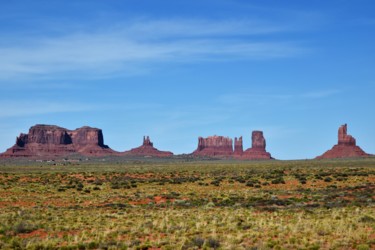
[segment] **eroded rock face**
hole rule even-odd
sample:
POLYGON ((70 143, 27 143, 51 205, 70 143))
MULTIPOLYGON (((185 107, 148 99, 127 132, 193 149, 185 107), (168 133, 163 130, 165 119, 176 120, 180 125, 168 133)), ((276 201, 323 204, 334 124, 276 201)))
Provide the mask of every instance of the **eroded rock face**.
POLYGON ((19 137, 17 137, 16 144, 21 147, 25 146, 23 145, 34 143, 39 144, 62 145, 67 145, 72 143, 72 140, 68 133, 66 129, 57 126, 45 125, 37 125, 30 128, 28 134, 21 133, 19 137))
POLYGON ((243 153, 243 141, 242 136, 237 139, 237 137, 235 137, 234 144, 234 155, 242 155, 243 153))
POLYGON ((252 148, 254 149, 265 150, 266 146, 266 141, 263 135, 263 132, 261 131, 253 131, 252 134, 252 148))
POLYGON ((365 157, 370 155, 368 154, 362 150, 359 146, 356 146, 356 140, 352 136, 347 134, 347 124, 345 124, 341 126, 340 127, 338 131, 338 144, 334 145, 333 148, 327 151, 322 155, 317 157, 317 159, 321 159, 342 158, 361 157, 365 157))
POLYGON ((153 147, 153 144, 150 139, 149 136, 144 136, 143 139, 143 144, 141 145, 145 146, 149 146, 153 147))
POLYGON ((23 134, 22 132, 16 140, 16 144, 0 156, 7 157, 26 157, 43 156, 47 157, 62 156, 75 153, 88 156, 98 156, 115 154, 116 152, 112 150, 106 145, 104 145, 104 140, 102 130, 96 128, 86 127, 79 128, 75 130, 70 130, 60 127, 52 125, 35 125, 29 129, 29 134, 23 134))
POLYGON ((80 128, 73 131, 70 131, 69 134, 72 139, 72 143, 78 145, 96 145, 100 147, 107 148, 108 148, 108 146, 104 144, 104 139, 103 134, 101 129, 98 129, 85 126, 85 127, 80 128))
POLYGON ((168 157, 173 156, 173 153, 168 151, 161 151, 155 148, 149 137, 150 136, 144 136, 143 140, 143 144, 140 147, 134 148, 128 151, 124 151, 126 152, 122 153, 123 155, 138 156, 143 156, 162 157, 168 157))
POLYGON ((263 135, 263 131, 253 131, 252 134, 252 147, 244 151, 240 158, 242 159, 255 160, 265 160, 272 159, 271 154, 267 152, 266 151, 266 141, 263 135))
POLYGON ((252 147, 244 151, 243 148, 243 141, 242 137, 236 138, 234 140, 234 151, 233 148, 233 142, 231 138, 220 136, 213 136, 205 138, 199 137, 197 150, 192 153, 195 156, 217 157, 226 158, 231 158, 249 160, 255 160, 272 159, 271 154, 265 151, 266 146, 266 142, 263 135, 263 131, 253 131, 252 136, 252 147))
POLYGON ((350 145, 355 146, 356 144, 356 140, 352 136, 347 134, 347 124, 343 124, 345 125, 340 126, 338 132, 338 145, 350 145))
POLYGON ((233 155, 233 143, 232 139, 228 137, 218 136, 214 135, 216 136, 212 136, 205 138, 199 137, 198 140, 198 145, 197 149, 193 152, 193 155, 198 156, 203 156, 214 157, 212 156, 221 157, 225 157, 233 155))

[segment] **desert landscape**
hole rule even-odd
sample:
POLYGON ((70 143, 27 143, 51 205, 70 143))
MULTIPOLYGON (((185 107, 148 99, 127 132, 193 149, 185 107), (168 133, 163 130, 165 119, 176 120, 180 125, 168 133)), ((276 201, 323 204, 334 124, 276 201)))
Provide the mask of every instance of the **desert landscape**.
POLYGON ((199 138, 197 150, 190 154, 177 155, 156 149, 148 136, 144 136, 142 146, 123 152, 112 151, 105 143, 102 130, 88 127, 72 130, 50 125, 37 125, 30 128, 29 133, 18 136, 15 145, 2 154, 0 160, 0 248, 31 249, 251 249, 371 249, 375 247, 375 157, 366 153, 357 146, 354 138, 347 134, 347 124, 338 129, 338 144, 315 160, 276 161, 265 150, 266 144, 262 131, 252 132, 252 148, 243 151, 242 138, 235 138, 234 149, 232 139, 221 136, 199 138))
POLYGON ((22 160, 0 161, 0 209, 0 248, 57 249, 371 249, 375 247, 375 195, 375 157, 361 159, 292 161, 255 161, 171 159, 117 158, 112 157, 88 161, 59 160, 48 162, 22 160))
POLYGON ((375 46, 375 1, 228 0, 173 1, 121 0, 0 0, 0 249, 63 250, 306 250, 375 250, 375 46))

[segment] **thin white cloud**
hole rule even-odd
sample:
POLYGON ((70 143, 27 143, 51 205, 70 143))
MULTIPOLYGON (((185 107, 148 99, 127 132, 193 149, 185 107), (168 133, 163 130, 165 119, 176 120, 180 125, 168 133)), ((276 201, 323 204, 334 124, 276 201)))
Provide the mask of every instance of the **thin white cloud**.
POLYGON ((338 90, 324 90, 322 91, 318 91, 305 93, 300 95, 301 98, 306 98, 317 99, 330 97, 334 95, 338 94, 342 91, 338 90))
POLYGON ((57 102, 53 100, 49 101, 39 101, 31 99, 30 100, 20 101, 4 100, 0 101, 0 105, 2 108, 0 111, 0 119, 3 118, 27 116, 33 116, 46 114, 61 113, 70 113, 81 112, 96 111, 94 112, 103 111, 129 112, 133 113, 142 112, 145 110, 159 110, 163 108, 163 105, 155 102, 133 102, 129 103, 111 102, 103 103, 73 102, 57 102))
POLYGON ((1 107, 0 112, 0 118, 13 117, 26 116, 30 116, 46 114, 53 113, 80 112, 99 109, 100 107, 93 105, 78 103, 63 103, 53 102, 31 101, 1 101, 0 104, 1 107))
POLYGON ((143 71, 149 67, 163 63, 179 62, 184 63, 215 60, 254 60, 296 56, 306 52, 306 49, 292 42, 266 40, 262 41, 261 36, 254 41, 246 36, 281 32, 288 28, 243 21, 225 21, 217 22, 206 20, 187 21, 183 20, 159 20, 124 24, 113 27, 106 30, 100 29, 94 32, 79 32, 56 37, 42 37, 26 38, 21 42, 14 44, 4 43, 0 44, 0 80, 9 80, 35 76, 41 77, 55 75, 61 73, 73 73, 90 77, 102 77, 107 74, 135 74, 143 71))
POLYGON ((122 27, 123 33, 131 34, 141 38, 145 37, 149 38, 172 37, 188 37, 227 36, 229 35, 240 36, 261 35, 292 31, 291 26, 280 24, 272 24, 264 21, 256 20, 221 20, 217 21, 207 20, 186 20, 182 19, 172 20, 156 20, 140 19, 136 22, 128 23, 124 23, 122 27))
POLYGON ((294 94, 255 94, 237 93, 233 93, 222 95, 218 97, 218 101, 222 103, 235 105, 238 104, 251 103, 257 105, 263 105, 269 103, 274 103, 289 102, 303 100, 312 100, 328 98, 340 93, 340 90, 323 90, 319 91, 314 91, 302 93, 294 94))

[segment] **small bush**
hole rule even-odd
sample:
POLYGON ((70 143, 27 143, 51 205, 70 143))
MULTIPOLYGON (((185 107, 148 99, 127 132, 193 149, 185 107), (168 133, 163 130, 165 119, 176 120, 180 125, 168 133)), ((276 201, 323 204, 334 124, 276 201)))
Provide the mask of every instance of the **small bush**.
POLYGON ((14 232, 18 234, 23 233, 29 233, 35 230, 36 228, 36 227, 28 222, 22 221, 21 222, 15 225, 13 231, 14 229, 14 232))
POLYGON ((370 249, 369 245, 365 244, 362 244, 358 245, 356 249, 359 250, 370 250, 370 249))
POLYGON ((203 245, 205 240, 203 238, 199 237, 194 237, 196 238, 193 238, 191 242, 192 242, 193 245, 199 248, 201 248, 203 245))
POLYGON ((273 180, 270 182, 273 184, 285 184, 285 182, 283 178, 278 178, 273 180))
POLYGON ((371 217, 372 216, 364 215, 366 216, 361 217, 359 221, 359 222, 366 223, 375 223, 375 218, 371 217))
POLYGON ((206 240, 206 245, 211 248, 216 249, 220 247, 220 243, 217 239, 211 238, 210 238, 206 240))
POLYGON ((324 178, 324 181, 327 182, 331 182, 332 180, 332 178, 331 177, 328 177, 324 178))
POLYGON ((248 182, 247 181, 246 186, 250 187, 254 187, 254 183, 252 182, 248 182))
POLYGON ((97 249, 99 245, 97 242, 90 242, 87 247, 89 249, 97 249))

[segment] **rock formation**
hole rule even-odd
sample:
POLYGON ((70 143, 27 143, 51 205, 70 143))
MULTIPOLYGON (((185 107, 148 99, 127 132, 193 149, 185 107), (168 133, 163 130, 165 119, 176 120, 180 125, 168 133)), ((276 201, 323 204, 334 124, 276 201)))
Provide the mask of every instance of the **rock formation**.
POLYGON ((150 140, 149 136, 144 136, 143 140, 143 144, 139 147, 131 149, 130 151, 124 151, 126 152, 122 153, 123 155, 140 156, 144 156, 163 157, 168 157, 173 156, 173 153, 172 152, 164 151, 160 151, 157 149, 153 147, 153 143, 150 140))
POLYGON ((199 137, 198 140, 198 146, 197 148, 192 154, 196 156, 206 156, 227 157, 233 155, 233 143, 232 139, 228 137, 218 136, 214 135, 216 136, 212 136, 205 138, 199 137))
POLYGON ((52 125, 35 125, 29 129, 29 133, 25 134, 21 133, 19 137, 17 137, 15 145, 2 154, 0 156, 5 157, 45 157, 64 156, 70 154, 76 153, 87 156, 94 156, 111 155, 117 153, 104 144, 104 140, 102 130, 96 128, 86 127, 79 128, 75 130, 70 130, 60 127, 52 125))
POLYGON ((366 153, 360 148, 360 147, 356 145, 356 140, 352 136, 347 134, 347 124, 341 125, 338 131, 338 144, 334 145, 333 148, 327 151, 322 155, 317 157, 317 159, 343 158, 358 157, 365 157, 370 155, 366 153))
POLYGON ((266 151, 266 141, 263 135, 263 131, 253 131, 252 134, 252 147, 244 151, 242 155, 239 157, 242 159, 255 160, 268 159, 272 159, 271 154, 267 152, 266 151))
POLYGON ((345 145, 352 146, 356 146, 356 140, 352 136, 347 134, 347 124, 343 124, 345 125, 340 126, 338 132, 338 145, 345 145))
POLYGON ((242 155, 243 153, 243 143, 242 136, 237 139, 237 137, 235 137, 234 144, 234 155, 242 155))
MULTIPOLYGON (((106 156, 110 155, 123 156, 139 156, 170 157, 174 154, 168 151, 161 151, 156 149, 148 136, 144 136, 142 145, 136 148, 121 153, 113 150, 104 144, 104 137, 101 129, 94 128, 85 126, 74 130, 70 130, 58 126, 50 125, 35 125, 30 128, 27 134, 21 133, 16 139, 16 144, 0 155, 0 157, 36 157, 44 159, 72 155, 72 154, 86 156, 106 156)), ((234 144, 232 138, 221 136, 211 136, 206 138, 198 137, 198 148, 191 154, 195 156, 229 158, 253 160, 256 159, 272 159, 270 154, 265 150, 266 144, 262 131, 252 131, 252 148, 243 151, 243 140, 242 136, 234 139, 234 144)), ((346 127, 340 130, 339 135, 339 144, 347 146, 355 146, 355 139, 346 134, 346 127)))
POLYGON ((251 160, 264 159, 272 159, 271 154, 265 151, 266 143, 262 131, 253 131, 252 136, 252 148, 243 151, 243 142, 242 137, 236 138, 234 140, 234 151, 233 148, 233 142, 231 138, 220 136, 213 136, 205 138, 199 137, 198 140, 198 146, 196 150, 192 153, 195 156, 202 156, 213 157, 230 158, 251 160))

